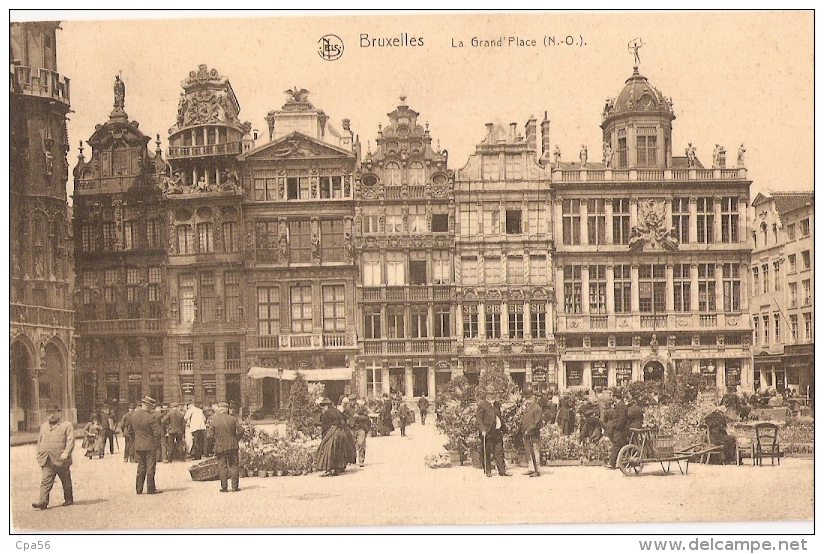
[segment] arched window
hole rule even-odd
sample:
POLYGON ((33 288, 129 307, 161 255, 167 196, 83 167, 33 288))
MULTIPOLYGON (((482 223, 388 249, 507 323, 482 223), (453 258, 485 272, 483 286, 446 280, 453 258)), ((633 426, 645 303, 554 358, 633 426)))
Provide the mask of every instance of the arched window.
POLYGON ((408 183, 410 186, 417 185, 424 185, 425 177, 425 172, 423 164, 420 162, 413 162, 409 164, 408 173, 408 183))
POLYGON ((401 170, 399 165, 395 162, 391 162, 386 165, 385 175, 386 179, 386 185, 391 186, 397 186, 401 185, 401 170))

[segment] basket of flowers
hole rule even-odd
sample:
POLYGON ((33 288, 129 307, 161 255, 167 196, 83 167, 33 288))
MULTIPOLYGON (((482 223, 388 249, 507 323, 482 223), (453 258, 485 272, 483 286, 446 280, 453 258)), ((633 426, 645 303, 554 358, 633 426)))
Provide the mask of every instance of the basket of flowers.
POLYGON ((189 471, 193 481, 209 481, 218 480, 219 478, 218 462, 216 458, 210 458, 190 467, 189 471))

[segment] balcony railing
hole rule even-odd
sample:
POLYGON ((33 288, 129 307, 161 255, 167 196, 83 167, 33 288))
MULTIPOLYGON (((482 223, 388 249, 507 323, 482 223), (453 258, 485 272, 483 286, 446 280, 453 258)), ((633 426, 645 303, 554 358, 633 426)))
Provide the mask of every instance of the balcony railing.
POLYGON ((168 158, 184 158, 206 156, 232 154, 239 154, 242 150, 242 143, 239 141, 234 141, 230 142, 208 145, 180 146, 170 146, 168 149, 168 158))
POLYGON ((699 315, 699 326, 704 327, 717 327, 717 315, 699 315))
POLYGON ((11 322, 19 324, 25 324, 69 328, 74 327, 74 312, 70 310, 64 310, 39 306, 26 305, 11 303, 9 307, 10 312, 9 314, 11 322))
POLYGON ((225 369, 228 371, 232 371, 239 370, 241 367, 241 360, 227 360, 229 359, 225 360, 225 369))
POLYGON ((346 347, 347 343, 347 337, 345 333, 324 333, 323 336, 323 342, 324 348, 346 347))
POLYGON ((453 341, 451 339, 435 338, 435 353, 450 353, 452 350, 452 345, 453 341))
POLYGON ((383 353, 383 343, 378 339, 374 339, 370 340, 364 340, 364 354, 379 354, 383 353))
POLYGON ((179 373, 194 373, 194 360, 186 360, 184 361, 179 361, 179 373))
POLYGON ((279 336, 275 335, 267 335, 265 336, 257 336, 257 347, 260 349, 279 349, 279 336))
POLYGON ((105 334, 111 334, 127 332, 152 332, 164 330, 164 320, 160 319, 115 319, 113 320, 95 320, 79 322, 77 326, 80 334, 90 333, 105 334))
POLYGON ((418 199, 425 198, 425 186, 414 186, 408 186, 409 193, 409 197, 414 199, 418 199))
POLYGON ((411 286, 409 290, 410 290, 410 300, 430 300, 430 288, 426 286, 411 286))
POLYGON ((406 300, 406 291, 404 287, 388 287, 385 289, 386 293, 385 299, 394 301, 401 300, 399 301, 406 300))
POLYGON ((430 352, 430 341, 427 339, 413 339, 411 342, 411 351, 414 353, 426 353, 430 352))
POLYGON ((608 320, 606 316, 590 316, 590 329, 607 329, 608 320))
POLYGON ((640 324, 641 328, 667 328, 667 316, 640 316, 640 324))
POLYGON ((32 71, 32 68, 27 66, 15 66, 14 71, 15 77, 19 85, 24 93, 35 96, 51 98, 70 106, 70 80, 65 77, 61 77, 57 72, 42 68, 32 71))
POLYGON ((364 287, 359 289, 358 296, 360 300, 369 302, 382 301, 406 301, 408 299, 412 301, 427 301, 431 300, 442 301, 448 301, 453 300, 454 290, 450 285, 435 284, 437 285, 424 284, 426 285, 410 285, 407 287, 400 286, 382 287, 364 287))
POLYGON ((387 340, 387 352, 391 354, 398 354, 406 352, 406 341, 402 340, 387 340))
POLYGON ((557 182, 576 182, 630 181, 641 181, 645 182, 666 181, 728 180, 746 180, 746 168, 678 169, 640 169, 577 169, 569 170, 557 169, 553 171, 553 180, 557 182))
POLYGON ((656 315, 635 313, 625 314, 592 315, 580 314, 567 314, 562 312, 557 315, 557 329, 563 332, 584 333, 590 330, 612 330, 620 332, 630 331, 634 329, 644 329, 682 331, 689 331, 714 328, 718 329, 746 331, 750 329, 749 320, 745 313, 733 312, 702 313, 692 312, 674 312, 656 315))

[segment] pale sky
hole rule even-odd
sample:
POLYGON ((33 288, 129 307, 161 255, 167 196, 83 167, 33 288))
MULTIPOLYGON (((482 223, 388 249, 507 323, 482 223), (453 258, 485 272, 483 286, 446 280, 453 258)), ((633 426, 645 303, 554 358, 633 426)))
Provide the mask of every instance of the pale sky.
POLYGON ((431 136, 449 151, 449 167, 459 170, 485 134, 484 124, 517 122, 520 133, 528 117, 550 114, 552 148, 559 144, 564 162, 576 160, 581 144, 588 144, 591 159, 600 158, 601 112, 606 98, 617 96, 632 71, 633 59, 626 46, 631 39, 642 37, 640 72, 659 90, 674 101, 673 154, 681 157, 688 142, 695 144, 699 158, 708 167, 715 143, 726 146, 728 162, 734 163, 739 144, 744 144, 753 197, 759 191, 812 189, 814 153, 813 12, 514 13, 459 13, 325 16, 321 13, 249 18, 247 14, 190 14, 188 19, 145 19, 153 14, 135 14, 140 20, 64 21, 58 39, 58 71, 71 79, 70 166, 75 166, 78 140, 90 138, 97 123, 105 123, 112 108, 114 76, 121 70, 127 88, 125 109, 146 135, 160 134, 164 152, 169 128, 174 124, 181 81, 202 62, 229 78, 241 106, 240 120, 249 120, 267 140, 266 112, 282 107, 287 87, 308 88, 310 102, 327 113, 336 129, 346 117, 363 144, 376 139, 377 127, 399 103, 399 95, 430 124, 431 136), (361 33, 372 38, 399 37, 423 37, 423 47, 360 47, 361 33), (512 36, 537 40, 537 47, 472 48, 472 37, 493 39, 512 36), (341 59, 326 62, 317 53, 319 37, 332 33, 342 38, 345 48, 341 59), (544 36, 554 36, 558 44, 569 34, 576 45, 543 47, 544 36))

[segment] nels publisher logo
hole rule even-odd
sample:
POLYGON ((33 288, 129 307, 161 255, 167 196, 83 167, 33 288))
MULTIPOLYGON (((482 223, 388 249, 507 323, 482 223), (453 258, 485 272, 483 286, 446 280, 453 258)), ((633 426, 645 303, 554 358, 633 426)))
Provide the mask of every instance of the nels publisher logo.
POLYGON ((327 34, 319 39, 318 44, 319 46, 318 53, 321 58, 327 61, 334 61, 338 59, 342 56, 344 49, 343 41, 337 36, 333 34, 327 34))

